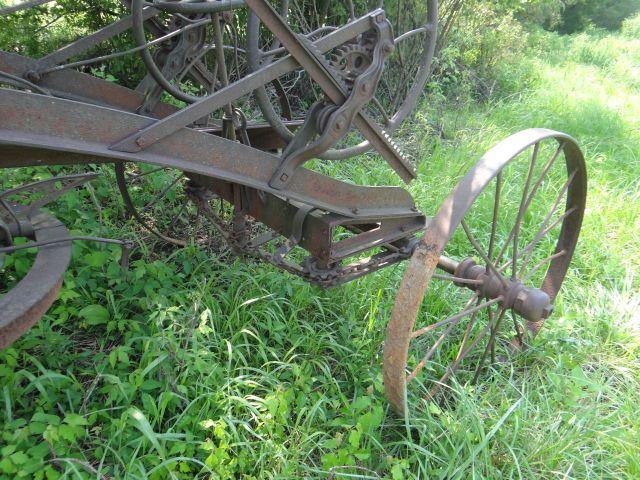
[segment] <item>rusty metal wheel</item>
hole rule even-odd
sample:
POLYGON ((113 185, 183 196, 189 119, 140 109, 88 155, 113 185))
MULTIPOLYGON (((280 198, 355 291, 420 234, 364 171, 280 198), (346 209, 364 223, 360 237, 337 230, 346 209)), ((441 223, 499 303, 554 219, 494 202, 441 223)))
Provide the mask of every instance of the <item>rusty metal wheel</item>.
MULTIPOLYGON (((384 8, 387 16, 393 26, 395 38, 395 49, 387 61, 378 85, 375 99, 366 110, 384 129, 389 134, 397 130, 418 104, 430 75, 436 45, 438 18, 438 0, 419 2, 400 0, 395 2, 383 1, 354 2, 350 0, 330 0, 321 5, 301 0, 283 0, 273 3, 280 14, 296 32, 314 40, 359 17, 377 8, 384 8)), ((273 62, 284 52, 279 41, 261 23, 255 14, 250 11, 247 22, 247 57, 250 71, 256 72, 273 62)), ((313 86, 304 71, 297 71, 280 79, 290 99, 294 116, 308 109, 308 103, 313 100, 313 86)), ((273 100, 281 96, 270 95, 263 85, 254 92, 257 102, 264 117, 284 141, 288 143, 293 137, 293 133, 288 129, 282 113, 275 110, 273 100)), ((330 150, 321 154, 319 158, 334 160, 347 159, 367 152, 372 148, 369 142, 355 135, 353 140, 346 140, 330 150)), ((329 53, 329 58, 335 58, 350 48, 363 46, 352 43, 351 39, 346 44, 329 53)), ((334 63, 333 67, 341 70, 342 64, 338 65, 334 63)), ((348 58, 344 58, 345 63, 350 64, 348 58)), ((362 42, 363 38, 354 40, 362 42)))
MULTIPOLYGON (((58 241, 68 237, 68 231, 60 221, 36 209, 28 218, 29 222, 21 222, 20 232, 11 232, 0 216, 0 349, 6 348, 35 324, 49 308, 56 299, 62 285, 63 277, 71 258, 71 241, 63 242, 58 241), (14 239, 25 236, 31 238, 37 242, 45 243, 58 240, 57 242, 39 248, 34 259, 30 259, 31 255, 26 252, 22 255, 13 255, 19 259, 9 257, 5 265, 3 258, 4 252, 14 239), (22 269, 28 269, 24 275, 19 275, 22 269)), ((14 209, 19 207, 13 204, 14 209)))
POLYGON ((120 162, 115 164, 116 181, 128 214, 147 231, 166 242, 178 246, 185 246, 192 242, 198 244, 210 243, 216 234, 216 227, 202 217, 201 211, 194 200, 194 195, 198 195, 200 199, 209 203, 212 208, 214 202, 219 201, 216 196, 198 187, 181 171, 156 165, 136 164, 129 162, 120 162))
POLYGON ((461 384, 476 382, 489 361, 506 358, 526 346, 537 333, 551 313, 574 252, 582 222, 586 198, 586 170, 583 156, 575 141, 566 134, 544 129, 530 129, 515 134, 491 149, 463 178, 443 203, 414 251, 396 297, 384 347, 384 379, 386 395, 398 414, 408 414, 410 409, 419 409, 444 391, 453 376, 461 384))

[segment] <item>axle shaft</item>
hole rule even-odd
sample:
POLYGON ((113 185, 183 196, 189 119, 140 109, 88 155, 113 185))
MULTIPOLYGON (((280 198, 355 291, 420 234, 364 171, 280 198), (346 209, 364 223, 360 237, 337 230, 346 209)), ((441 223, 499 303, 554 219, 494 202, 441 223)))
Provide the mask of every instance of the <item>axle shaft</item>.
POLYGON ((528 287, 519 279, 507 278, 478 264, 470 256, 460 262, 442 255, 438 262, 438 267, 453 276, 452 281, 460 287, 466 287, 479 293, 480 296, 488 300, 501 298, 499 305, 504 309, 511 309, 529 321, 536 322, 548 318, 554 309, 549 295, 541 289, 528 287))

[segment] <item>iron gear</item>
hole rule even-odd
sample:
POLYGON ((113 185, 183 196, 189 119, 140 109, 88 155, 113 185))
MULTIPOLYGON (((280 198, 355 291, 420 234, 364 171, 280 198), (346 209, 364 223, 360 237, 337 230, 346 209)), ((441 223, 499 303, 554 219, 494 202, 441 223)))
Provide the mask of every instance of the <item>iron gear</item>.
POLYGON ((355 79, 360 75, 365 72, 372 62, 373 49, 375 46, 375 35, 362 36, 361 40, 357 43, 351 43, 345 44, 335 49, 331 57, 330 62, 333 69, 340 77, 350 90, 353 86, 355 79))

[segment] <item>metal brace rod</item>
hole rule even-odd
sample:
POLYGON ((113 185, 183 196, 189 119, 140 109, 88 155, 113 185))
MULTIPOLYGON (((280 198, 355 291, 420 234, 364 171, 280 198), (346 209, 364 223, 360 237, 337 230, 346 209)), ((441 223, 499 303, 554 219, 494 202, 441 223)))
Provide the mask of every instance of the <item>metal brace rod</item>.
MULTIPOLYGON (((312 50, 315 46, 294 33, 285 21, 266 0, 245 0, 249 7, 274 34, 286 49, 318 84, 334 104, 341 105, 346 101, 348 94, 345 86, 333 75, 312 50)), ((368 115, 361 111, 355 115, 354 124, 361 133, 376 149, 404 181, 408 183, 416 177, 416 173, 389 137, 368 115)), ((367 15, 371 26, 377 21, 384 20, 385 16, 384 10, 367 15)))
POLYGON ((64 237, 31 242, 19 245, 13 245, 6 247, 0 247, 0 254, 7 253, 12 253, 19 250, 23 250, 33 248, 38 248, 51 245, 74 241, 87 241, 108 244, 115 244, 121 246, 122 253, 120 261, 120 265, 124 269, 128 268, 130 253, 133 247, 133 242, 125 240, 113 239, 100 237, 84 236, 62 236, 64 237))
MULTIPOLYGON (((299 63, 289 55, 251 74, 181 110, 158 121, 154 121, 144 128, 111 145, 111 150, 133 153, 138 152, 198 120, 232 101, 252 92, 257 88, 299 68, 299 63)), ((314 44, 322 53, 326 52, 369 30, 371 25, 369 16, 365 16, 317 40, 314 44)), ((382 13, 383 9, 375 10, 372 14, 382 13)))
MULTIPOLYGON (((131 28, 133 24, 132 16, 127 16, 101 29, 90 35, 85 36, 38 60, 37 64, 34 70, 33 74, 38 75, 40 71, 59 64, 88 50, 98 44, 122 33, 131 28)), ((150 8, 143 9, 143 19, 146 20, 155 16, 159 13, 157 9, 150 8)))

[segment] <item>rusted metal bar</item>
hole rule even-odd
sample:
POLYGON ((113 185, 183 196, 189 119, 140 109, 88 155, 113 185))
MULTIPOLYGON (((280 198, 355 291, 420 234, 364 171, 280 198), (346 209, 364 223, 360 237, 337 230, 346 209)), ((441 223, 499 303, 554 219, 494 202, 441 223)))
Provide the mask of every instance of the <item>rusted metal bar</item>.
MULTIPOLYGON (((112 145, 111 149, 120 151, 137 152, 155 143, 227 104, 284 75, 299 68, 299 64, 293 57, 289 55, 243 78, 160 121, 150 123, 112 145)), ((319 51, 326 52, 367 31, 370 27, 370 17, 365 16, 317 40, 315 44, 319 51)))
MULTIPOLYGON (((48 73, 38 81, 38 86, 46 89, 54 96, 71 100, 111 107, 128 112, 136 112, 144 100, 144 94, 96 77, 71 70, 66 70, 48 73)), ((37 66, 37 60, 8 52, 0 52, 0 71, 6 72, 19 77, 24 77, 37 66)), ((176 107, 159 102, 152 110, 151 115, 157 118, 164 117, 178 111, 176 107)))
POLYGON ((115 140, 147 123, 144 117, 97 106, 0 88, 0 159, 5 162, 2 151, 5 145, 86 154, 90 157, 105 157, 111 161, 123 160, 161 165, 188 172, 197 173, 262 190, 350 217, 363 219, 372 218, 419 215, 412 198, 404 189, 395 187, 367 187, 349 184, 313 172, 303 168, 299 169, 287 189, 279 191, 269 187, 268 182, 279 164, 279 157, 228 140, 189 129, 185 129, 139 153, 119 152, 106 148, 115 140))

